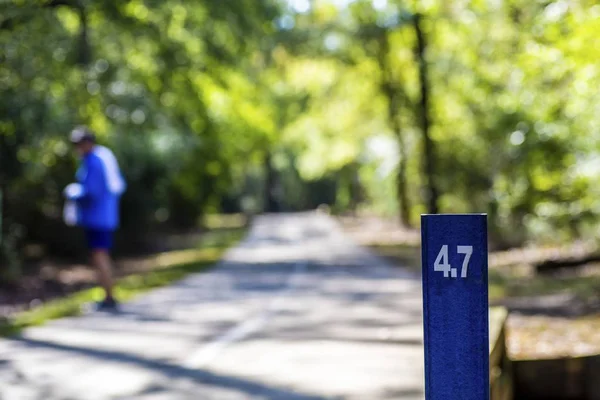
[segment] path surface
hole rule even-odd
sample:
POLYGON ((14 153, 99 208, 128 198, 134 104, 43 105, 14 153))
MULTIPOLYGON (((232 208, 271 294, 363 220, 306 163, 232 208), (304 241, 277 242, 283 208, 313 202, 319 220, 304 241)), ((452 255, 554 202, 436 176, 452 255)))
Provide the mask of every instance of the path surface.
POLYGON ((259 217, 245 241, 229 252, 219 266, 210 272, 191 276, 175 285, 154 291, 124 306, 124 314, 115 316, 97 314, 55 321, 42 327, 27 330, 20 339, 0 340, 0 400, 142 399, 147 400, 204 399, 234 400, 391 399, 422 399, 423 382, 420 284, 415 276, 398 268, 393 268, 344 236, 332 218, 314 213, 259 217))

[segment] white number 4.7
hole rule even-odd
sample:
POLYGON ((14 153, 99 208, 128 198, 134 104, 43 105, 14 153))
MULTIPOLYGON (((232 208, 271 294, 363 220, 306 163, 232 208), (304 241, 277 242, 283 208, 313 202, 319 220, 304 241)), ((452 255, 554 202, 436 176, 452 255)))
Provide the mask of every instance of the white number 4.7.
MULTIPOLYGON (((457 278, 457 268, 452 268, 449 262, 448 251, 448 245, 443 245, 434 263, 434 271, 439 272, 443 272, 445 278, 450 278, 448 277, 457 278)), ((467 276, 469 263, 471 256, 473 252, 473 246, 457 246, 457 253, 465 255, 462 266, 461 274, 461 278, 466 278, 467 276)))

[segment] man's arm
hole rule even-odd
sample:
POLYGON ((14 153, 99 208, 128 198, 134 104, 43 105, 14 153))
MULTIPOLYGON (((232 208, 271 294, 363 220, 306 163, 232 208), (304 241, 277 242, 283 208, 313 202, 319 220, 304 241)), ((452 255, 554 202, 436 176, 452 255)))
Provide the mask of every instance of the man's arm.
POLYGON ((95 157, 87 157, 85 161, 86 172, 84 180, 79 184, 72 184, 65 188, 65 197, 70 200, 85 200, 91 198, 96 198, 100 196, 103 190, 103 168, 100 160, 95 157))

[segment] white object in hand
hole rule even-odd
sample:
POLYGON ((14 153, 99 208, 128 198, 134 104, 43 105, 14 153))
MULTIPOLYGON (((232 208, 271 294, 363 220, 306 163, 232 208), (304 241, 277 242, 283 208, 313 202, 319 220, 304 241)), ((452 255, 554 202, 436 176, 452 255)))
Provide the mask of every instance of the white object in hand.
POLYGON ((77 205, 75 201, 67 200, 65 203, 63 211, 63 219, 66 225, 71 226, 75 226, 77 223, 77 205))
POLYGON ((77 183, 70 183, 64 190, 64 196, 71 199, 79 197, 83 194, 83 188, 81 184, 77 183))

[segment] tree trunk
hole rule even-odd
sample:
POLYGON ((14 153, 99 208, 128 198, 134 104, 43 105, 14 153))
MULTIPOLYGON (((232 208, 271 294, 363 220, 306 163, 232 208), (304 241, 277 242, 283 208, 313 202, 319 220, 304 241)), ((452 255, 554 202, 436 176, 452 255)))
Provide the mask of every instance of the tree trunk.
POLYGON ((403 98, 394 81, 388 56, 389 50, 388 31, 384 30, 379 39, 379 48, 378 61, 382 76, 381 83, 382 91, 386 97, 388 105, 387 116, 389 125, 397 139, 400 155, 399 165, 396 174, 396 194, 399 205, 399 219, 401 224, 407 227, 411 226, 410 221, 410 205, 407 192, 406 168, 407 162, 406 152, 401 123, 399 117, 400 108, 403 98))
POLYGON ((88 21, 88 17, 85 9, 83 5, 78 6, 78 10, 80 21, 80 27, 77 58, 77 62, 82 66, 86 66, 90 63, 92 55, 91 54, 91 47, 89 42, 88 21))
POLYGON ((399 161, 396 178, 396 192, 399 205, 399 217, 400 221, 403 226, 410 227, 410 206, 407 191, 407 184, 406 173, 407 157, 405 145, 398 113, 400 108, 397 106, 398 100, 398 94, 394 92, 388 100, 388 118, 395 135, 397 139, 399 151, 399 161))
POLYGON ((265 155, 264 161, 265 175, 265 204, 264 206, 265 212, 277 212, 277 202, 275 196, 276 186, 276 179, 275 172, 272 166, 271 157, 270 151, 267 151, 265 155))
POLYGON ((430 214, 438 214, 438 202, 439 192, 435 180, 435 146, 430 136, 429 94, 428 73, 428 66, 425 57, 427 45, 426 39, 421 26, 422 15, 416 14, 413 21, 417 40, 416 47, 416 55, 419 68, 419 75, 421 96, 419 118, 424 141, 424 171, 425 175, 427 199, 426 198, 427 209, 430 214))
MULTIPOLYGON (((400 221, 403 226, 407 227, 411 227, 410 216, 410 206, 407 192, 407 188, 406 167, 407 163, 405 151, 402 149, 400 152, 400 158, 398 167, 397 171, 396 182, 397 197, 399 202, 400 221)), ((403 148, 403 143, 401 143, 399 147, 403 148)))
POLYGON ((350 203, 352 212, 356 215, 359 206, 363 200, 363 186, 360 177, 359 171, 359 167, 360 167, 358 163, 353 163, 351 173, 351 192, 350 203))

